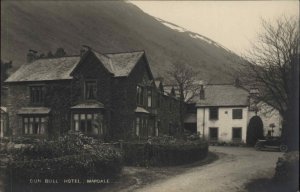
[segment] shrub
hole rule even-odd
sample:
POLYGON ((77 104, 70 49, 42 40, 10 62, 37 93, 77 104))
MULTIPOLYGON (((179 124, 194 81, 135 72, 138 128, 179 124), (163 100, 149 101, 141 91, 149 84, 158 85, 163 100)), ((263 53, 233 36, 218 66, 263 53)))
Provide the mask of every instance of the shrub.
POLYGON ((120 172, 122 168, 122 157, 120 151, 113 147, 99 143, 93 139, 80 134, 69 134, 55 141, 44 141, 37 144, 32 144, 22 148, 13 150, 12 157, 13 160, 7 165, 8 183, 15 181, 19 183, 28 183, 29 179, 36 178, 42 179, 45 178, 62 180, 66 178, 86 179, 89 178, 100 178, 107 179, 116 177, 120 172))
POLYGON ((278 158, 278 160, 276 166, 276 171, 274 177, 275 181, 283 181, 283 182, 287 181, 298 182, 299 172, 298 173, 299 167, 299 151, 293 151, 295 152, 291 152, 285 153, 283 157, 278 158))

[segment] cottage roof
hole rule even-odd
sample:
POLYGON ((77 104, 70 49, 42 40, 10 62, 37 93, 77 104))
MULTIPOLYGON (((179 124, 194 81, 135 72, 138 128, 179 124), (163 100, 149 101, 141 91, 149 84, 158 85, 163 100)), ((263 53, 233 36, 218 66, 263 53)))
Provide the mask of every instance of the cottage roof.
POLYGON ((149 110, 148 112, 147 110, 143 108, 138 106, 135 110, 136 113, 144 113, 149 114, 149 110))
POLYGON ((18 114, 25 114, 23 115, 28 114, 46 114, 50 113, 50 110, 52 109, 45 107, 25 107, 21 108, 18 112, 18 114))
POLYGON ((207 85, 204 89, 205 95, 205 99, 200 101, 200 97, 194 98, 194 100, 198 100, 196 102, 196 106, 198 107, 211 106, 247 106, 248 104, 248 98, 249 94, 248 91, 240 87, 237 87, 233 85, 207 85))
POLYGON ((70 108, 73 109, 104 109, 104 104, 100 102, 96 101, 86 101, 88 102, 81 103, 76 105, 70 108))
POLYGON ((6 80, 6 82, 10 82, 31 81, 36 81, 55 80, 72 79, 71 75, 70 74, 79 62, 81 57, 77 56, 68 56, 70 57, 52 58, 47 58, 39 59, 30 63, 22 65, 21 67, 6 80))

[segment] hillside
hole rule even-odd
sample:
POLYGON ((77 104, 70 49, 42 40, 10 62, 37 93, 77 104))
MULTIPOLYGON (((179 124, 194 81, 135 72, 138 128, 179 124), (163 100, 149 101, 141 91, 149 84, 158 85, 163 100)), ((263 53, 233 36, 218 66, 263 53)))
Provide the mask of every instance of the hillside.
POLYGON ((1 1, 1 59, 8 60, 12 60, 15 68, 26 62, 26 55, 29 49, 37 50, 46 54, 51 49, 53 53, 58 47, 63 47, 68 54, 79 54, 81 45, 88 45, 97 51, 105 53, 112 52, 118 52, 136 50, 145 50, 152 70, 155 76, 165 76, 165 72, 170 68, 170 64, 174 62, 186 62, 200 72, 199 79, 208 79, 212 82, 217 83, 232 82, 232 78, 230 75, 231 67, 236 68, 238 64, 233 62, 237 56, 233 53, 219 44, 208 38, 181 28, 171 23, 153 17, 145 13, 137 7, 129 3, 116 1, 110 2, 71 1, 61 2, 57 2, 41 1, 37 2, 31 1, 24 2, 18 1, 17 2, 1 1))

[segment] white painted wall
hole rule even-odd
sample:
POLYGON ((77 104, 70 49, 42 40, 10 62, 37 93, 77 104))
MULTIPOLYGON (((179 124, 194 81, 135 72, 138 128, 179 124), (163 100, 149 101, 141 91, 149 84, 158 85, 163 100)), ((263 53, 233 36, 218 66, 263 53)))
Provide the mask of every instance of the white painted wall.
POLYGON ((197 108, 197 130, 202 136, 204 130, 204 136, 207 140, 209 137, 209 128, 212 127, 218 127, 219 129, 218 134, 219 141, 230 142, 232 141, 232 128, 235 127, 241 127, 242 129, 242 142, 246 142, 246 136, 248 120, 248 107, 240 107, 235 108, 231 107, 219 107, 219 119, 217 120, 210 120, 209 117, 209 108, 197 108), (243 111, 243 118, 241 119, 232 119, 232 109, 242 109, 243 111))

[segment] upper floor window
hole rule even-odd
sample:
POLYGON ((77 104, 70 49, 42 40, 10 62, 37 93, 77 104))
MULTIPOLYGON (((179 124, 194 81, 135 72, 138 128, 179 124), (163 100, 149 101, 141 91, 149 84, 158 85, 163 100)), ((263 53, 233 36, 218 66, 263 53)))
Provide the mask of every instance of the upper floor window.
POLYGON ((89 100, 96 99, 97 93, 97 82, 94 80, 88 80, 90 81, 86 81, 85 84, 85 99, 89 100))
POLYGON ((148 102, 148 107, 152 107, 152 92, 151 88, 148 88, 147 92, 148 96, 147 94, 148 102))
POLYGON ((30 89, 30 100, 32 104, 40 104, 44 102, 44 90, 43 86, 31 86, 30 89))
POLYGON ((232 109, 232 119, 242 119, 243 117, 242 109, 232 109))
POLYGON ((219 107, 213 107, 209 108, 209 119, 213 120, 217 120, 219 115, 218 108, 219 107))
POLYGON ((137 104, 139 105, 143 105, 144 103, 144 87, 138 85, 137 88, 137 104))

